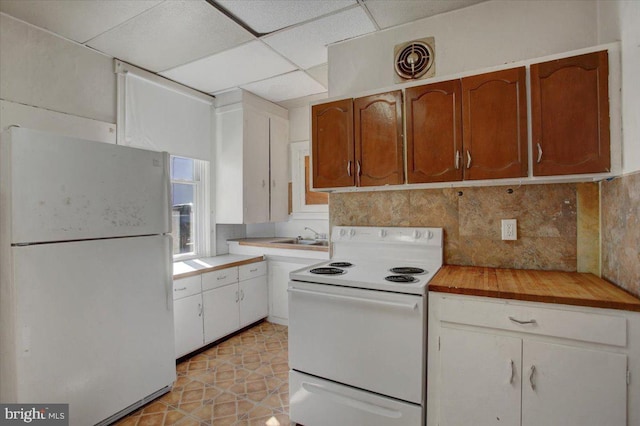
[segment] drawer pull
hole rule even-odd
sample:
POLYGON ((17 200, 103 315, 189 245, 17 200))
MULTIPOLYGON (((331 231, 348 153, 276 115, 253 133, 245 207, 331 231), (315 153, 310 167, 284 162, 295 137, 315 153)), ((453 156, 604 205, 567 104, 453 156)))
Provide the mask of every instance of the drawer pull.
POLYGON ((235 300, 236 304, 239 300, 239 293, 237 290, 235 293, 236 298, 235 300))
POLYGON ((240 299, 240 300, 244 300, 244 291, 242 290, 240 290, 240 296, 241 294, 240 299))
POLYGON ((187 289, 186 285, 185 287, 180 288, 173 290, 176 291, 183 291, 187 289))
POLYGON ((250 269, 250 272, 257 272, 258 270, 258 268, 253 268, 255 269, 250 269))
POLYGON ((532 365, 530 370, 529 379, 531 388, 534 392, 536 389, 536 385, 534 379, 534 378, 536 371, 535 365, 532 365))
POLYGON ((513 322, 514 322, 521 325, 532 324, 537 324, 537 321, 534 319, 529 320, 525 321, 522 321, 510 316, 507 318, 513 322))
POLYGON ((227 276, 225 275, 223 276, 218 277, 215 279, 219 280, 222 280, 227 278, 227 276))
POLYGON ((203 308, 202 304, 198 304, 198 316, 201 317, 203 312, 203 308))
POLYGON ((509 380, 509 384, 513 384, 515 376, 515 364, 513 360, 509 360, 511 372, 509 380))

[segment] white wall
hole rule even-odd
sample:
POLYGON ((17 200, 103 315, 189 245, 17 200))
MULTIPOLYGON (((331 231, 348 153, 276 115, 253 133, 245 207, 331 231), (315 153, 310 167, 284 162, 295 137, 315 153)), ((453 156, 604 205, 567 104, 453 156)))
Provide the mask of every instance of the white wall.
POLYGON ((0 13, 0 99, 110 123, 116 123, 116 76, 114 72, 112 59, 80 45, 69 41, 0 13))
POLYGON ((412 40, 431 36, 435 37, 436 51, 436 76, 444 76, 587 47, 614 40, 615 27, 598 35, 598 1, 551 1, 531 0, 513 1, 495 0, 482 3, 460 10, 423 19, 405 25, 329 46, 328 54, 329 72, 329 97, 353 95, 362 92, 394 86, 393 54, 395 45, 412 40))
POLYGON ((628 173, 640 171, 640 1, 635 0, 631 1, 624 1, 619 3, 622 52, 622 73, 623 143, 623 173, 628 173))

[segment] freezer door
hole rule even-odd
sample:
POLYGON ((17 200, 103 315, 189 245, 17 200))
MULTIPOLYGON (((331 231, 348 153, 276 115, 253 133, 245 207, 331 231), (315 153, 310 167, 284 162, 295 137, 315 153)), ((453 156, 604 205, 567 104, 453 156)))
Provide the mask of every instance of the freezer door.
POLYGON ((175 366, 170 264, 171 240, 169 236, 151 236, 16 247, 12 249, 14 261, 15 323, 15 370, 17 378, 13 394, 3 396, 23 403, 70 403, 70 425, 93 425, 151 394, 173 383, 175 379, 175 366))
POLYGON ((11 244, 22 243, 64 241, 121 236, 150 235, 170 232, 170 200, 168 154, 72 138, 21 128, 12 128, 3 134, 0 169, 3 186, 2 199, 8 201, 3 214, 10 214, 11 244))

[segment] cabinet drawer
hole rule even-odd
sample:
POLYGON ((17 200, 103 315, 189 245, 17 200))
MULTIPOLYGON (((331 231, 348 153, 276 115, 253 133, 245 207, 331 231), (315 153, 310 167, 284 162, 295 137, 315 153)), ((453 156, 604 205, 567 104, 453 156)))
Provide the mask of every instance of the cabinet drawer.
POLYGON ((444 322, 463 324, 540 335, 625 347, 627 343, 627 327, 625 318, 611 315, 594 313, 586 310, 584 312, 551 308, 545 308, 524 303, 512 304, 499 299, 493 300, 479 300, 442 297, 440 319, 444 322))
POLYGON ((267 271, 267 264, 266 260, 261 262, 258 262, 240 266, 239 269, 239 280, 241 281, 245 280, 259 276, 266 275, 267 271))
POLYGON ((225 269, 206 273, 202 275, 202 285, 203 291, 209 290, 233 283, 238 281, 238 267, 233 267, 225 269))
POLYGON ((174 300, 196 294, 201 292, 201 275, 196 275, 198 276, 193 276, 176 280, 173 281, 173 298, 174 300))

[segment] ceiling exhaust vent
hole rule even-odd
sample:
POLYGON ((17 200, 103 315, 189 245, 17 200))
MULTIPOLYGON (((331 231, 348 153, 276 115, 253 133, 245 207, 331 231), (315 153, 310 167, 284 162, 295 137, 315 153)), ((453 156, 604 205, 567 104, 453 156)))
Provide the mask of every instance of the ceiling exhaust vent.
POLYGON ((395 46, 395 82, 398 83, 426 78, 435 76, 435 38, 429 37, 395 46))

